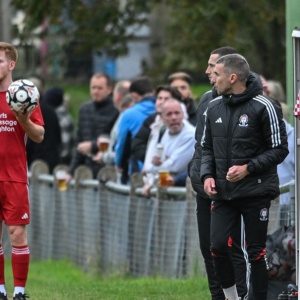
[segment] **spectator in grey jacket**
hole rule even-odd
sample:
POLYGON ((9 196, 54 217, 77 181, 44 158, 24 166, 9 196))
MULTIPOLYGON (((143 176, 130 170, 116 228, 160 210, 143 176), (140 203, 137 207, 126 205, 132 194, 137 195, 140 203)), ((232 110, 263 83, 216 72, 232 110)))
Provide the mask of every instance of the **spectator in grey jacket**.
POLYGON ((193 155, 193 148, 195 141, 195 127, 185 120, 181 103, 177 100, 173 99, 169 99, 164 102, 161 109, 161 117, 166 127, 166 129, 162 136, 160 143, 162 147, 162 152, 159 156, 156 152, 150 161, 145 163, 144 168, 148 181, 145 180, 145 185, 143 189, 143 192, 146 196, 153 183, 152 178, 157 176, 158 172, 161 170, 167 170, 174 176, 184 172, 187 170, 187 166, 193 155))

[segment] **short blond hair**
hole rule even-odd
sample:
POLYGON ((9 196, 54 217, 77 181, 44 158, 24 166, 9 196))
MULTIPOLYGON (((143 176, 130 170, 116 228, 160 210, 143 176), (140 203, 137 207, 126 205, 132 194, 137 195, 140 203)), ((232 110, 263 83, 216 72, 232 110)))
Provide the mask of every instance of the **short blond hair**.
POLYGON ((184 72, 178 72, 174 73, 170 75, 169 75, 168 79, 168 83, 170 84, 175 80, 179 79, 185 81, 189 84, 193 83, 192 82, 192 77, 188 74, 184 72))
POLYGON ((12 45, 8 43, 0 41, 0 51, 4 51, 7 58, 12 61, 17 62, 18 57, 18 53, 16 48, 12 45))

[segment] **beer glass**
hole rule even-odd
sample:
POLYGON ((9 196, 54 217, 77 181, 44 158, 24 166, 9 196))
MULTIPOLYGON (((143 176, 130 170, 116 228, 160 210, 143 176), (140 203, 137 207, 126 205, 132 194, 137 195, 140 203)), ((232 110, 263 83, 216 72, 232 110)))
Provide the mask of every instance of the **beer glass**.
POLYGON ((160 187, 166 187, 171 186, 171 176, 169 171, 165 170, 161 170, 160 172, 159 170, 159 178, 158 182, 160 187))
POLYGON ((98 141, 98 147, 99 151, 106 152, 107 152, 107 151, 109 147, 110 139, 108 135, 100 135, 98 138, 97 143, 98 141))
POLYGON ((63 191, 67 190, 67 184, 66 179, 67 175, 66 171, 62 170, 58 170, 55 175, 57 184, 58 185, 58 189, 61 191, 63 191))

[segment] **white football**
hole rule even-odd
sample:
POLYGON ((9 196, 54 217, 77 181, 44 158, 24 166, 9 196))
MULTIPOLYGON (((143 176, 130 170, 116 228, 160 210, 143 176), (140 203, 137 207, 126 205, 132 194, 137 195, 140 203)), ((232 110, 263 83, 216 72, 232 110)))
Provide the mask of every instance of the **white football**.
POLYGON ((39 96, 40 98, 39 92, 36 86, 30 81, 26 79, 19 79, 21 80, 14 81, 9 87, 6 94, 6 100, 11 109, 15 111, 25 113, 28 111, 33 111, 39 103, 39 96))

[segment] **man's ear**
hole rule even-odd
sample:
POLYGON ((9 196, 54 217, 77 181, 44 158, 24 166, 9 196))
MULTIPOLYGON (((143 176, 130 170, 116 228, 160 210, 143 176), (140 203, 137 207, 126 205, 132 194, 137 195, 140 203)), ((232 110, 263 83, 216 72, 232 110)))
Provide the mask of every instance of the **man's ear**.
POLYGON ((233 73, 233 74, 230 75, 230 83, 232 84, 236 82, 237 80, 237 75, 233 73))
POLYGON ((139 94, 135 92, 131 92, 131 94, 130 92, 131 96, 134 100, 136 102, 140 101, 142 99, 140 95, 139 94))
POLYGON ((9 64, 9 69, 10 71, 14 69, 16 64, 14 61, 10 61, 9 64))

